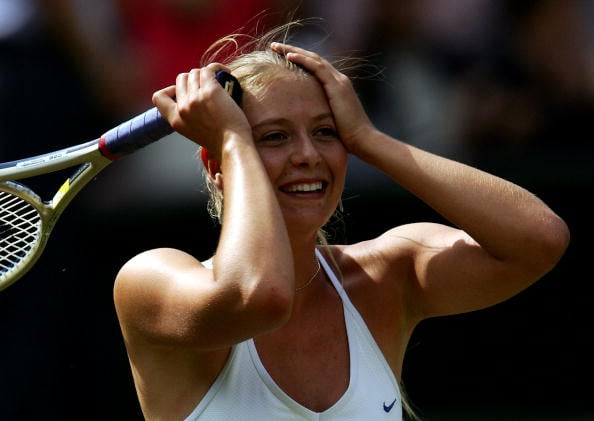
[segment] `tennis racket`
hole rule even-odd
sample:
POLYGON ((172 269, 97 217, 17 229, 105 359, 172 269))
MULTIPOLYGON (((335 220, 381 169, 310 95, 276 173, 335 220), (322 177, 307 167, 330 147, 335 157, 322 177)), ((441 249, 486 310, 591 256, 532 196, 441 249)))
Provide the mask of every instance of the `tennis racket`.
MULTIPOLYGON (((42 254, 53 228, 66 207, 88 182, 112 162, 132 153, 172 133, 173 130, 155 107, 108 131, 99 138, 91 141, 45 154, 10 162, 0 163, 0 291, 17 281, 30 270, 42 254), (67 169, 72 167, 77 167, 55 193, 50 201, 45 201, 27 186, 15 181, 67 169)), ((216 76, 218 81, 239 105, 241 103, 242 91, 236 78, 224 71, 217 71, 216 76)))

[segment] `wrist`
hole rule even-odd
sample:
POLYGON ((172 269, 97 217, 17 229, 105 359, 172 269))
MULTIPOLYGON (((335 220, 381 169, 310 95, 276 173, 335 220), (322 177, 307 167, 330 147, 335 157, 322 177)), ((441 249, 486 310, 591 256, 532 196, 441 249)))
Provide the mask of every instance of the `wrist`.
POLYGON ((373 152, 376 147, 375 145, 382 133, 373 126, 369 125, 370 126, 362 126, 358 129, 354 131, 354 134, 342 140, 349 153, 354 155, 361 159, 366 160, 373 152))

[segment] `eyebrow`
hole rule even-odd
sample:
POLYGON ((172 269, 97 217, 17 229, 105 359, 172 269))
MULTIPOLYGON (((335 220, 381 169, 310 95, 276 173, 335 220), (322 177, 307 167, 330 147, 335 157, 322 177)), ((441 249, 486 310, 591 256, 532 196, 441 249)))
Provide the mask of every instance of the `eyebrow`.
MULTIPOLYGON (((257 129, 264 126, 282 124, 290 123, 290 119, 280 117, 282 118, 270 118, 262 121, 254 125, 251 129, 257 129)), ((329 118, 334 121, 333 115, 330 111, 326 113, 323 113, 312 118, 311 121, 318 122, 329 118)))

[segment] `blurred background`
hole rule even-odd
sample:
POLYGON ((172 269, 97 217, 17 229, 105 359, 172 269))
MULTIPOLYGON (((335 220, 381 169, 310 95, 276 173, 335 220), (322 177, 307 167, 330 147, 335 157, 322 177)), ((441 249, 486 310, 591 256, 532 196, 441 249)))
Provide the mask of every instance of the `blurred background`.
MULTIPOLYGON (((403 377, 410 398, 424 420, 594 420, 594 299, 592 253, 593 230, 591 196, 594 191, 594 1, 583 0, 217 0, 0 0, 0 161, 8 161, 94 139, 113 126, 152 106, 151 92, 173 83, 177 74, 199 65, 201 53, 220 36, 258 24, 261 28, 285 21, 289 11, 296 10, 296 17, 320 17, 319 23, 303 29, 294 41, 331 57, 349 55, 367 58, 371 64, 354 81, 374 123, 387 133, 426 149, 482 168, 521 184, 546 201, 569 223, 573 240, 562 262, 539 282, 505 303, 483 311, 422 322, 409 345, 403 377)), ((218 228, 205 211, 206 199, 194 145, 175 134, 109 167, 77 197, 61 218, 40 261, 24 278, 0 293, 0 420, 142 420, 112 300, 113 280, 121 264, 137 253, 151 247, 168 246, 181 248, 202 259, 214 252, 218 228)), ((336 240, 350 243, 369 238, 394 225, 421 220, 441 220, 437 214, 376 171, 353 158, 344 197, 346 216, 343 225, 335 227, 336 240)))

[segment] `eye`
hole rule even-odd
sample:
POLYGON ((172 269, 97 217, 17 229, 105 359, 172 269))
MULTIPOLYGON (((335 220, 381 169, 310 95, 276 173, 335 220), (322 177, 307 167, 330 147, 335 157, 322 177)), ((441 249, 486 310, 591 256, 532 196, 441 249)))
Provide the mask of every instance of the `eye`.
POLYGON ((271 143, 279 143, 287 139, 287 137, 283 132, 279 131, 273 131, 275 132, 270 132, 263 134, 265 135, 260 136, 259 140, 260 142, 271 143))
POLYGON ((272 132, 274 133, 269 133, 262 137, 262 140, 279 140, 284 138, 285 137, 283 133, 279 132, 272 132))
POLYGON ((330 127, 322 127, 315 130, 314 134, 315 136, 322 139, 326 139, 331 140, 338 139, 338 134, 334 128, 330 127))

